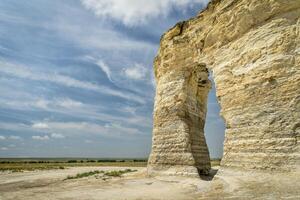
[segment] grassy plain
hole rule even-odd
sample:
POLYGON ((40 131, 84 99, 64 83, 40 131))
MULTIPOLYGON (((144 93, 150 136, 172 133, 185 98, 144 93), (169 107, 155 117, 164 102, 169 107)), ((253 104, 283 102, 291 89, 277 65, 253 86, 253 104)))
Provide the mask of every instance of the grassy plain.
MULTIPOLYGON (((15 172, 28 171, 41 170, 60 169, 64 169, 70 167, 106 167, 110 166, 115 167, 147 167, 147 159, 99 159, 91 158, 93 159, 79 158, 39 158, 15 159, 11 158, 9 159, 0 159, 0 171, 10 171, 15 172)), ((218 166, 220 163, 220 159, 212 159, 211 162, 212 166, 218 166)))
POLYGON ((148 164, 146 159, 87 159, 75 158, 77 159, 71 158, 72 159, 66 158, 39 158, 35 159, 29 158, 27 159, 0 159, 0 171, 10 171, 15 172, 28 171, 41 170, 60 169, 64 169, 70 167, 103 167, 107 166, 118 167, 144 167, 148 164))

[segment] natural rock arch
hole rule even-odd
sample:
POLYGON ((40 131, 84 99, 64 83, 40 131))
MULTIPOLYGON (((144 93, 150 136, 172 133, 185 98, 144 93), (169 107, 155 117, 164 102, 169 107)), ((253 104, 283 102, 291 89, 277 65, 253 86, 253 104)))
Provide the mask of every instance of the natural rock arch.
POLYGON ((224 119, 226 126, 223 157, 221 167, 226 167, 244 169, 267 169, 284 171, 299 170, 300 99, 300 0, 213 0, 207 8, 196 17, 184 22, 179 23, 162 36, 159 52, 154 63, 154 68, 157 85, 155 101, 152 149, 148 164, 148 174, 172 174, 195 175, 199 172, 207 173, 210 168, 208 149, 204 137, 204 130, 207 96, 210 86, 207 69, 212 70, 215 83, 218 100, 221 107, 221 115, 224 119))

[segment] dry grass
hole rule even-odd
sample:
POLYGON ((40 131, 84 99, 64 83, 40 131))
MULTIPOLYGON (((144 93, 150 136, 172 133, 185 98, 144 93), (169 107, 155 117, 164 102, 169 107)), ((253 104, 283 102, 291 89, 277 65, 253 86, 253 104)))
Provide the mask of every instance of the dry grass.
POLYGON ((104 173, 104 171, 95 170, 95 171, 80 173, 75 176, 69 176, 64 180, 73 179, 77 179, 86 177, 93 176, 97 174, 104 173))
POLYGON ((17 172, 28 171, 41 170, 60 169, 64 169, 70 167, 111 167, 145 167, 147 164, 147 162, 122 161, 122 162, 115 161, 113 162, 67 162, 69 161, 63 162, 45 162, 41 163, 37 162, 27 162, 17 161, 19 162, 14 162, 6 163, 0 162, 0 171, 8 171, 17 172))
POLYGON ((132 172, 136 172, 137 170, 126 169, 126 170, 113 171, 105 172, 104 175, 108 176, 117 177, 121 177, 123 174, 132 172))
POLYGON ((220 166, 221 160, 222 159, 211 159, 211 165, 212 167, 216 166, 220 166))
MULTIPOLYGON (((101 171, 97 170, 88 172, 80 173, 76 174, 78 175, 73 176, 69 176, 64 180, 74 179, 78 179, 86 177, 93 176, 99 174, 103 174, 103 176, 110 177, 120 177, 124 174, 134 172, 138 171, 137 170, 127 169, 123 170, 105 171, 107 172, 103 171, 101 171)), ((102 178, 105 179, 105 177, 102 178)))
MULTIPOLYGON (((32 160, 28 161, 24 160, 12 160, 8 161, 0 160, 0 171, 8 171, 17 172, 28 171, 41 170, 60 169, 64 169, 70 167, 111 167, 146 167, 147 165, 147 161, 145 160, 59 160, 61 161, 53 160, 32 160)), ((219 166, 220 164, 220 159, 212 159, 211 161, 211 165, 214 166, 219 166)))

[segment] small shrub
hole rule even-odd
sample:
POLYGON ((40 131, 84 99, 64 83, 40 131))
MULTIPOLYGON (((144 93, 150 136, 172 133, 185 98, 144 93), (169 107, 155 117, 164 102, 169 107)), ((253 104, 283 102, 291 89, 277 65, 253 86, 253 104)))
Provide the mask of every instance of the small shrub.
POLYGON ((110 171, 103 174, 107 176, 117 177, 121 177, 123 174, 137 171, 138 170, 125 169, 127 170, 112 171, 110 171))
POLYGON ((103 159, 101 160, 96 161, 99 162, 107 162, 105 163, 110 162, 118 162, 116 160, 112 160, 106 159, 107 160, 103 159))
POLYGON ((77 160, 68 160, 68 163, 77 163, 77 160))
POLYGON ((103 175, 115 177, 120 177, 122 175, 121 171, 111 171, 107 172, 103 175))
POLYGON ((139 159, 134 159, 133 162, 147 162, 147 160, 139 159))
POLYGON ((86 177, 91 176, 102 173, 104 173, 104 171, 95 170, 95 171, 80 173, 75 176, 69 176, 64 180, 69 179, 77 179, 86 177))
MULTIPOLYGON (((97 174, 104 174, 104 176, 113 177, 121 177, 123 174, 137 171, 138 170, 126 169, 125 170, 113 171, 108 171, 106 172, 97 170, 88 172, 80 173, 74 176, 67 176, 67 178, 63 180, 73 179, 77 179, 86 177, 93 176, 97 174)), ((106 177, 102 178, 102 179, 106 179, 104 178, 106 177)))

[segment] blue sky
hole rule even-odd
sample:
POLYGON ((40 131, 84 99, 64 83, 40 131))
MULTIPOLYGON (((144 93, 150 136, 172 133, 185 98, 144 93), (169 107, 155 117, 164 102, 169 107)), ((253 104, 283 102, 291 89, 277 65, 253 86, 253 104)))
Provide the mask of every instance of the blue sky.
MULTIPOLYGON (((25 1, 14 0, 0 0, 0 145, 0 157, 147 157, 151 148, 152 115, 155 86, 152 69, 152 63, 157 51, 161 34, 179 21, 193 16, 207 4, 207 0, 168 0, 164 1, 126 0, 32 0, 25 1)), ((209 96, 208 112, 206 128, 206 135, 212 157, 220 157, 222 153, 222 145, 224 134, 224 127, 223 122, 219 115, 219 108, 213 90, 209 96)))

